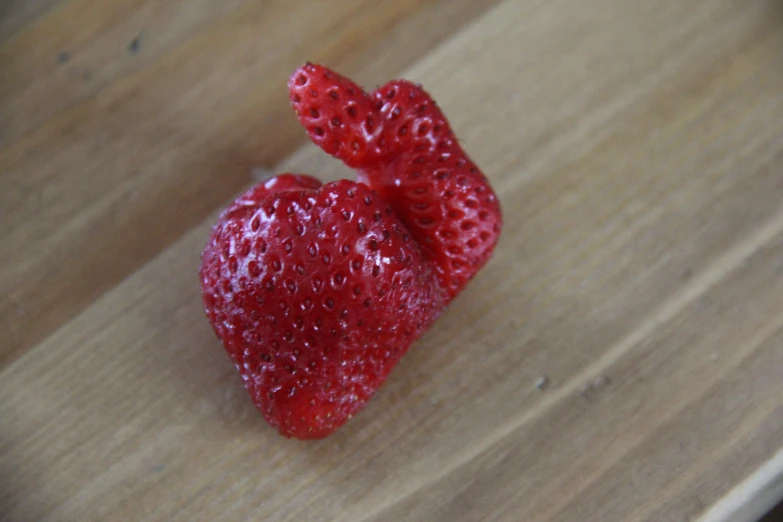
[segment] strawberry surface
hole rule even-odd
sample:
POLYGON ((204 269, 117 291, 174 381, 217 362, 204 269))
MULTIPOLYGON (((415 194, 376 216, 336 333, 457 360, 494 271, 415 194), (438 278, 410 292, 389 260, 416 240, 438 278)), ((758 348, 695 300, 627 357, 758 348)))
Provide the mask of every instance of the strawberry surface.
POLYGON ((315 144, 357 170, 357 182, 345 180, 325 184, 307 175, 282 174, 250 189, 221 214, 202 255, 201 278, 203 300, 209 320, 238 369, 255 404, 269 423, 285 436, 303 439, 322 438, 335 431, 363 407, 406 351, 488 260, 501 232, 500 206, 486 179, 460 147, 440 109, 425 91, 406 81, 392 81, 369 94, 349 80, 319 65, 307 64, 290 76, 289 96, 301 122, 315 144))

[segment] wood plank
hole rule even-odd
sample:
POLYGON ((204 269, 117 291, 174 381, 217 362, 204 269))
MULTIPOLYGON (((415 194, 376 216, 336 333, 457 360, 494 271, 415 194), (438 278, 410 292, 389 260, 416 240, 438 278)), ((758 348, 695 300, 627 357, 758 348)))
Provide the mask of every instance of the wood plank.
POLYGON ((306 139, 287 105, 285 83, 294 67, 307 59, 322 60, 374 82, 396 73, 492 4, 487 2, 432 0, 377 3, 366 0, 342 1, 338 10, 319 2, 142 2, 135 0, 108 3, 83 0, 69 3, 0 48, 0 63, 10 63, 0 82, 0 126, 13 136, 42 119, 44 123, 0 152, 0 254, 7 267, 0 276, 0 317, 14 318, 0 323, 0 366, 39 341, 245 186, 252 168, 272 165, 306 139), (50 65, 63 48, 74 54, 62 69, 90 72, 91 87, 80 86, 84 79, 50 65), (130 56, 126 46, 141 31, 143 50, 130 56), (179 16, 193 9, 195 16, 179 16))
MULTIPOLYGON (((0 122, 0 146, 5 147, 64 109, 96 94, 119 78, 148 67, 167 54, 234 13, 233 23, 237 25, 239 7, 250 4, 244 0, 228 0, 223 2, 195 1, 146 2, 142 0, 121 0, 110 2, 91 0, 72 1, 20 33, 0 48, 0 61, 4 69, 0 86, 0 122)), ((265 17, 274 15, 268 4, 256 13, 265 17)))
MULTIPOLYGON (((214 213, 52 335, 0 371, 0 475, 11 476, 0 499, 10 520, 243 520, 649 520, 676 520, 701 514, 780 450, 783 439, 783 351, 783 80, 777 67, 783 36, 778 2, 737 3, 731 0, 663 1, 642 5, 614 0, 597 0, 588 6, 563 0, 528 2, 506 0, 411 67, 404 76, 423 82, 444 107, 468 151, 486 169, 504 204, 507 228, 494 259, 404 360, 367 409, 333 437, 314 444, 280 439, 257 415, 202 314, 194 269, 214 213), (550 386, 538 391, 536 381, 545 374, 550 386)), ((280 168, 336 176, 340 170, 307 147, 280 164, 280 168)))
POLYGON ((64 0, 4 0, 0 5, 0 45, 9 39, 20 30, 27 25, 33 23, 58 4, 62 3, 64 0))
POLYGON ((783 514, 783 459, 783 450, 779 450, 776 455, 743 481, 739 483, 725 496, 705 513, 698 521, 702 522, 776 522, 783 514))

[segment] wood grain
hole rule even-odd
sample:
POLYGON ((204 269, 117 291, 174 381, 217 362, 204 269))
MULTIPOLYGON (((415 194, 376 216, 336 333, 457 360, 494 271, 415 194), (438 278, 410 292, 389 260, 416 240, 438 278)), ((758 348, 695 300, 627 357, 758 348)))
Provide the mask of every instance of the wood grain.
MULTIPOLYGON (((192 25, 139 70, 114 70, 111 85, 29 125, 0 154, 0 227, 11 242, 0 245, 4 266, 0 281, 4 366, 0 373, 0 478, 0 511, 7 520, 318 520, 681 521, 741 513, 729 498, 760 469, 771 483, 783 474, 775 457, 783 448, 783 16, 783 3, 710 0, 652 2, 505 0, 483 11, 467 2, 365 4, 357 0, 352 14, 289 12, 273 3, 241 3, 214 22, 192 25), (328 440, 307 444, 281 439, 262 422, 202 314, 195 271, 208 228, 230 195, 250 183, 246 170, 257 165, 336 178, 347 170, 283 129, 286 108, 267 107, 285 97, 270 87, 284 81, 290 57, 256 57, 252 65, 239 65, 245 38, 237 24, 255 9, 269 9, 267 41, 287 41, 297 28, 319 27, 332 43, 313 51, 343 65, 365 85, 398 73, 423 84, 438 99, 470 154, 487 172, 502 201, 507 225, 494 259, 403 361, 365 411, 328 440), (249 153, 266 125, 280 130, 279 143, 249 153), (371 18, 382 28, 383 48, 361 30, 371 18), (36 275, 54 259, 65 259, 62 271, 36 275), (18 311, 20 295, 37 307, 18 311), (55 179, 65 164, 70 175, 55 179)), ((124 41, 107 26, 103 37, 124 41)))
POLYGON ((32 23, 52 8, 64 0, 4 0, 0 5, 0 43, 4 42, 14 35, 18 30, 27 25, 32 23))

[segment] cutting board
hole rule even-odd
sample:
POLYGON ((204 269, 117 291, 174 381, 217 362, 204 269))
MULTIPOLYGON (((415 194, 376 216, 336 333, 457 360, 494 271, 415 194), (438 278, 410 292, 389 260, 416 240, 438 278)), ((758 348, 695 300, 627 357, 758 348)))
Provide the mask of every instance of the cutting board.
POLYGON ((256 521, 751 521, 783 494, 783 3, 779 0, 591 0, 265 1, 237 0, 9 0, 0 5, 0 517, 9 521, 256 521), (465 148, 492 181, 504 209, 504 231, 493 259, 395 369, 368 407, 332 437, 316 442, 285 440, 264 423, 205 318, 199 296, 198 258, 218 211, 256 180, 278 171, 308 172, 328 181, 353 174, 307 142, 286 101, 287 75, 306 60, 325 63, 370 88, 397 76, 421 83, 438 100, 465 148))

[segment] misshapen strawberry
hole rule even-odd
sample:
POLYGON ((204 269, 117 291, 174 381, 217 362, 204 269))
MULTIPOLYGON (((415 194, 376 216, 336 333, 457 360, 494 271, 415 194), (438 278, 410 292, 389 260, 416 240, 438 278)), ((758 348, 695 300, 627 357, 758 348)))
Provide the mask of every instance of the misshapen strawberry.
POLYGON ((368 94, 352 82, 321 66, 308 64, 293 73, 288 86, 294 109, 314 142, 358 171, 358 182, 344 180, 324 185, 310 176, 283 174, 256 186, 239 198, 220 216, 202 256, 201 277, 203 298, 209 320, 239 371, 258 409, 283 435, 303 439, 327 437, 362 408, 410 346, 488 260, 500 234, 501 218, 499 204, 485 177, 461 149, 446 120, 428 94, 406 81, 393 81, 368 94))

